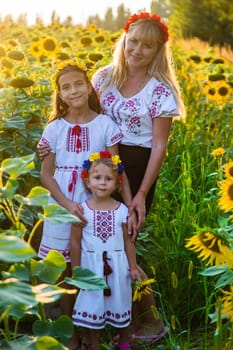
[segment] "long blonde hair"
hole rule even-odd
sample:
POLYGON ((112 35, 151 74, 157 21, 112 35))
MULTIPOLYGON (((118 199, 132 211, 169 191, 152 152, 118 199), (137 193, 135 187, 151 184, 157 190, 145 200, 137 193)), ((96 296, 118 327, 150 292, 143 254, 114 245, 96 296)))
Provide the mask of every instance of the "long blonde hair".
POLYGON ((113 54, 113 60, 110 72, 109 77, 103 85, 101 89, 102 90, 111 85, 115 85, 119 90, 127 79, 127 61, 126 63, 124 52, 126 36, 133 31, 134 35, 138 40, 151 46, 152 47, 157 47, 156 55, 149 65, 147 72, 149 76, 153 77, 167 85, 172 91, 176 100, 180 114, 185 117, 185 109, 181 93, 180 87, 177 80, 173 66, 172 57, 168 42, 164 43, 162 29, 152 20, 147 18, 142 18, 131 24, 127 33, 123 33, 117 42, 113 54))

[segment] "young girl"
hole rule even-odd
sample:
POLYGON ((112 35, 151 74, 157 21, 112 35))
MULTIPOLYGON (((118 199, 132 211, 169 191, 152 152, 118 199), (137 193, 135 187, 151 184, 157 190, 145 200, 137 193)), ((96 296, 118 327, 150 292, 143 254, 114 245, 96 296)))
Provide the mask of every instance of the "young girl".
POLYGON ((137 267, 136 258, 135 247, 126 228, 128 212, 128 208, 122 203, 114 199, 112 195, 119 187, 122 180, 123 167, 118 155, 112 156, 109 152, 105 151, 104 152, 94 153, 84 163, 83 167, 84 169, 81 175, 87 188, 91 192, 91 197, 82 204, 85 216, 88 220, 88 224, 83 228, 79 225, 72 225, 71 234, 71 259, 72 269, 76 266, 81 266, 89 269, 106 280, 109 289, 95 291, 81 290, 78 295, 75 304, 73 314, 73 321, 74 325, 83 327, 89 330, 86 336, 88 343, 88 349, 100 349, 100 341, 101 331, 107 323, 119 329, 119 349, 122 350, 130 349, 129 337, 127 330, 131 320, 132 297, 131 280, 140 280, 140 274, 137 267))
MULTIPOLYGON (((60 66, 54 76, 54 85, 55 89, 54 98, 54 108, 50 119, 41 137, 40 144, 45 144, 50 146, 50 153, 43 159, 41 169, 41 181, 44 187, 50 191, 51 196, 49 202, 52 203, 57 203, 68 210, 74 215, 78 215, 80 211, 78 204, 91 196, 84 186, 80 176, 83 162, 92 152, 106 149, 114 155, 118 153, 118 147, 117 145, 121 138, 121 133, 118 127, 108 116, 101 114, 101 110, 99 102, 95 92, 88 78, 88 74, 85 66, 81 63, 71 61, 60 66)), ((39 258, 45 258, 50 250, 56 250, 63 254, 67 262, 67 267, 60 279, 63 280, 65 276, 71 275, 70 256, 70 233, 71 225, 66 223, 60 224, 55 224, 45 221, 43 228, 43 232, 38 254, 39 258)), ((61 298, 61 306, 62 312, 71 316, 73 305, 73 299, 69 296, 65 296, 61 298)), ((123 191, 126 201, 130 204, 131 196, 126 177, 123 186, 123 191)))

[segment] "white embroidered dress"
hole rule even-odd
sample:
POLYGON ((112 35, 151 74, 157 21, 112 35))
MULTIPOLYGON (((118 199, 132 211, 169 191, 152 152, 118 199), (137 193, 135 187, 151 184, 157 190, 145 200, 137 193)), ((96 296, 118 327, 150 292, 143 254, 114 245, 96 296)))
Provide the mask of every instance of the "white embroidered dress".
POLYGON ((152 77, 140 92, 129 98, 124 98, 115 86, 110 86, 102 91, 101 89, 104 83, 108 80, 108 74, 111 67, 110 65, 101 69, 95 73, 92 79, 92 83, 98 95, 100 95, 100 100, 103 111, 103 113, 110 116, 120 128, 123 135, 122 139, 120 143, 127 145, 146 147, 151 149, 152 141, 152 119, 158 117, 169 117, 179 115, 175 99, 169 87, 163 83, 152 77))
MULTIPOLYGON (((47 125, 42 135, 40 142, 42 144, 49 144, 56 158, 56 167, 54 177, 65 196, 71 200, 79 203, 85 201, 90 195, 85 188, 80 176, 84 160, 88 159, 91 153, 101 151, 119 142, 122 135, 117 125, 106 115, 100 114, 88 123, 75 125, 68 122, 63 118, 55 120, 47 125)), ((66 261, 70 261, 70 224, 55 224, 45 221, 43 228, 43 232, 38 254, 39 257, 44 258, 51 249, 55 249, 64 255, 66 261)), ((50 197, 49 203, 57 203, 54 199, 50 197)))
POLYGON ((119 202, 119 204, 115 210, 104 211, 91 209, 87 203, 83 203, 84 215, 88 220, 88 224, 83 228, 81 244, 81 267, 87 268, 105 279, 103 272, 103 251, 107 253, 108 263, 112 269, 112 273, 107 276, 107 281, 111 291, 111 296, 104 296, 103 290, 92 291, 84 290, 80 290, 76 300, 73 312, 73 323, 76 325, 94 329, 103 329, 107 323, 118 328, 125 327, 130 324, 131 316, 132 299, 131 280, 129 269, 128 260, 124 248, 124 242, 122 228, 122 224, 127 222, 128 209, 124 204, 119 202))

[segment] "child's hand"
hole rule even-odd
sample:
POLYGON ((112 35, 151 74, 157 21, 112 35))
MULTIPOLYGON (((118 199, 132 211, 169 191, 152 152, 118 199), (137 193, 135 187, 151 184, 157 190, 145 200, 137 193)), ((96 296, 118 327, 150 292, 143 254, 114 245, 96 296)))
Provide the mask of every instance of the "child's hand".
POLYGON ((132 279, 137 281, 141 281, 141 276, 140 272, 136 267, 135 269, 131 269, 131 277, 132 279))

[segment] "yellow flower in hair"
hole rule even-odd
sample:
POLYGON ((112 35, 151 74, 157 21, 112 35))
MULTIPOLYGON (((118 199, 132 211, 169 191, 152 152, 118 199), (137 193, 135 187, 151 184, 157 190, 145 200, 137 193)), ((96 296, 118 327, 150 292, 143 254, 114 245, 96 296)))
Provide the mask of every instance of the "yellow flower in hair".
POLYGON ((93 162, 99 159, 100 159, 100 154, 96 152, 97 153, 92 153, 89 158, 90 161, 93 162))
POLYGON ((57 68, 57 69, 52 78, 52 84, 55 90, 56 89, 58 88, 57 83, 57 79, 62 70, 68 66, 71 66, 76 67, 82 71, 86 74, 89 80, 90 80, 91 76, 89 71, 84 63, 80 61, 76 61, 75 59, 69 59, 71 60, 66 60, 58 65, 57 68))
POLYGON ((116 165, 120 164, 121 162, 119 155, 115 155, 111 157, 113 164, 116 165))

